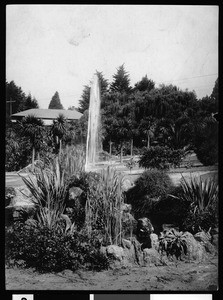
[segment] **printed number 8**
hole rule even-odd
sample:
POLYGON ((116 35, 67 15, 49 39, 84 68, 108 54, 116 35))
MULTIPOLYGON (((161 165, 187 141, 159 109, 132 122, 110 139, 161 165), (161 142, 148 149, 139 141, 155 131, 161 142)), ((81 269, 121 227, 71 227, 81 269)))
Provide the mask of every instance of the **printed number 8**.
POLYGON ((26 300, 28 299, 24 297, 22 298, 20 299, 22 300, 26 300))

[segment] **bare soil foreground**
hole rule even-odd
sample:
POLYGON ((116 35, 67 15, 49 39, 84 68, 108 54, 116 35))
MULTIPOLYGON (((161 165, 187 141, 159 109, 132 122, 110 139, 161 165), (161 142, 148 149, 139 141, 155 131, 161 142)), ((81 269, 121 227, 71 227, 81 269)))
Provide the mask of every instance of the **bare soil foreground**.
POLYGON ((58 273, 39 274, 31 269, 9 268, 6 269, 6 289, 9 290, 92 290, 120 290, 163 291, 216 291, 218 288, 218 258, 215 256, 204 262, 192 262, 188 263, 180 261, 176 263, 172 263, 167 266, 136 267, 121 269, 108 270, 99 272, 87 271, 81 271, 73 272, 68 270, 58 273))

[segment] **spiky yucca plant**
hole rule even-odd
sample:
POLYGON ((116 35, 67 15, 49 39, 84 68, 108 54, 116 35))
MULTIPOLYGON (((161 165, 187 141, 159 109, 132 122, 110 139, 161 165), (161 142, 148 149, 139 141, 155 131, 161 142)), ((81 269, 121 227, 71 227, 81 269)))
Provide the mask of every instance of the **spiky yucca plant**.
POLYGON ((32 177, 28 176, 27 178, 20 175, 22 179, 30 191, 34 198, 32 199, 33 203, 37 209, 37 219, 40 225, 44 225, 50 228, 54 227, 60 220, 60 215, 64 212, 65 206, 65 201, 68 191, 68 186, 64 179, 64 172, 61 168, 57 158, 54 163, 47 169, 41 169, 32 177))
MULTIPOLYGON (((217 204, 218 196, 218 186, 217 182, 213 180, 208 178, 204 180, 203 180, 199 177, 191 177, 190 180, 186 180, 182 175, 181 185, 183 192, 180 197, 182 199, 188 202, 190 205, 191 210, 195 213, 197 212, 200 213, 204 211, 212 206, 217 204)), ((172 196, 175 197, 177 196, 172 196)))

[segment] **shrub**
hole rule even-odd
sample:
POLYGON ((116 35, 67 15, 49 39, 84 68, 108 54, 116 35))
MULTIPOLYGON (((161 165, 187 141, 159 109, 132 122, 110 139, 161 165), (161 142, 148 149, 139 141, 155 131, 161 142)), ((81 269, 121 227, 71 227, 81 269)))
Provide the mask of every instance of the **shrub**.
POLYGON ((210 118, 206 118, 203 123, 196 127, 194 140, 195 148, 194 150, 200 162, 205 165, 213 165, 218 162, 218 122, 210 118))
POLYGON ((160 229, 162 228, 162 224, 174 224, 172 225, 179 227, 181 231, 182 230, 184 221, 186 217, 189 204, 182 199, 181 199, 180 195, 181 195, 183 191, 181 187, 182 186, 174 186, 170 189, 169 193, 171 194, 163 197, 157 202, 155 204, 151 218, 152 223, 160 229), (175 198, 172 197, 171 195, 175 196, 175 198))
POLYGON ((139 161, 139 166, 147 169, 149 168, 153 168, 163 170, 171 168, 169 167, 171 166, 175 166, 174 167, 179 165, 184 155, 184 151, 180 149, 176 150, 173 150, 165 146, 153 146, 148 149, 145 149, 139 161))
POLYGON ((108 263, 107 258, 99 251, 100 244, 96 238, 89 239, 85 234, 76 232, 72 234, 63 234, 59 231, 53 230, 46 227, 27 226, 21 223, 17 223, 6 231, 6 263, 9 264, 13 262, 15 265, 18 260, 23 260, 26 267, 32 267, 41 272, 58 272, 67 269, 76 270, 80 268, 99 270, 108 268, 108 263))
POLYGON ((189 231, 193 232, 197 232, 201 227, 203 230, 207 230, 211 227, 216 227, 218 220, 218 186, 217 182, 211 179, 207 178, 203 180, 199 177, 191 177, 190 180, 186 180, 183 176, 182 178, 181 185, 183 192, 180 196, 173 196, 173 197, 182 199, 184 202, 188 204, 188 209, 186 217, 183 224, 184 228, 189 231))
POLYGON ((130 171, 131 173, 131 171, 136 165, 137 164, 135 160, 133 159, 135 158, 131 158, 126 162, 125 166, 126 164, 126 166, 130 171))
POLYGON ((148 170, 143 172, 143 173, 135 182, 135 186, 126 192, 127 202, 131 204, 135 215, 137 218, 146 216, 146 217, 150 218, 155 204, 156 202, 164 197, 166 197, 168 193, 172 187, 172 183, 170 178, 165 172, 158 170, 148 170))
POLYGON ((186 239, 183 232, 179 232, 173 228, 165 232, 162 232, 160 237, 159 238, 159 248, 162 253, 165 252, 166 252, 166 254, 171 256, 175 255, 177 259, 183 254, 186 254, 187 252, 187 248, 186 239))

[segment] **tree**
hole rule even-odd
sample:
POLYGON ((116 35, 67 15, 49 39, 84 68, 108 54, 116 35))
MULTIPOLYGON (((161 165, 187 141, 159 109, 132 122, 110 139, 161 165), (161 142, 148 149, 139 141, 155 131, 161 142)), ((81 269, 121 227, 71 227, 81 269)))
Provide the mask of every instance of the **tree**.
POLYGON ((48 109, 63 109, 63 106, 60 101, 59 92, 58 94, 57 90, 52 98, 50 103, 48 109))
POLYGON ((78 111, 82 113, 89 108, 90 96, 90 87, 89 85, 85 85, 82 93, 81 98, 79 101, 79 104, 78 111))
POLYGON ((57 120, 53 120, 53 124, 51 130, 53 137, 56 138, 58 145, 58 139, 59 141, 59 155, 61 154, 62 144, 62 139, 66 136, 67 130, 67 123, 65 118, 63 114, 59 114, 59 116, 55 119, 57 120))
POLYGON ((37 118, 33 115, 27 115, 29 116, 23 118, 20 124, 21 133, 26 137, 28 138, 30 143, 31 143, 32 149, 32 172, 34 169, 34 163, 35 155, 35 151, 40 148, 42 140, 42 135, 44 128, 44 124, 42 120, 37 118))
POLYGON ((215 85, 210 96, 211 99, 214 104, 215 105, 213 105, 216 113, 218 110, 219 97, 218 88, 218 77, 215 82, 215 85))
POLYGON ((147 75, 146 75, 140 80, 142 81, 140 81, 135 84, 134 91, 139 90, 137 91, 144 92, 150 92, 155 86, 155 82, 152 80, 148 79, 147 75))
MULTIPOLYGON (((82 93, 81 98, 79 101, 79 106, 77 110, 82 113, 84 113, 85 110, 89 109, 90 95, 90 85, 85 85, 82 93)), ((104 78, 103 73, 98 71, 96 71, 96 73, 98 76, 100 85, 101 95, 101 101, 103 106, 103 99, 105 94, 107 93, 108 89, 108 80, 104 78)))
POLYGON ((124 65, 123 63, 117 70, 116 74, 113 75, 113 81, 110 86, 110 91, 115 92, 124 93, 124 92, 128 94, 131 90, 130 84, 130 80, 129 76, 125 70, 124 65))
POLYGON ((211 117, 207 117, 202 121, 196 124, 195 131, 194 140, 194 144, 195 148, 194 150, 200 162, 205 165, 213 165, 218 162, 218 123, 215 119, 211 117))
POLYGON ((26 98, 24 104, 24 110, 26 110, 34 108, 39 108, 39 106, 37 100, 36 101, 35 96, 33 99, 30 93, 26 98))
POLYGON ((193 124, 188 116, 186 114, 184 115, 183 115, 175 121, 171 119, 162 119, 157 122, 156 130, 155 131, 156 139, 159 144, 164 146, 166 145, 172 149, 183 149, 187 150, 191 149, 193 136, 193 124))
POLYGON ((75 141, 78 143, 82 144, 86 143, 87 136, 88 124, 88 108, 87 111, 86 109, 80 119, 79 118, 75 124, 74 123, 75 133, 75 141))
POLYGON ((10 120, 11 114, 17 113, 18 112, 24 110, 24 104, 26 99, 26 95, 25 94, 20 87, 17 86, 14 81, 11 81, 9 84, 6 80, 6 122, 8 126, 10 124, 10 120))

